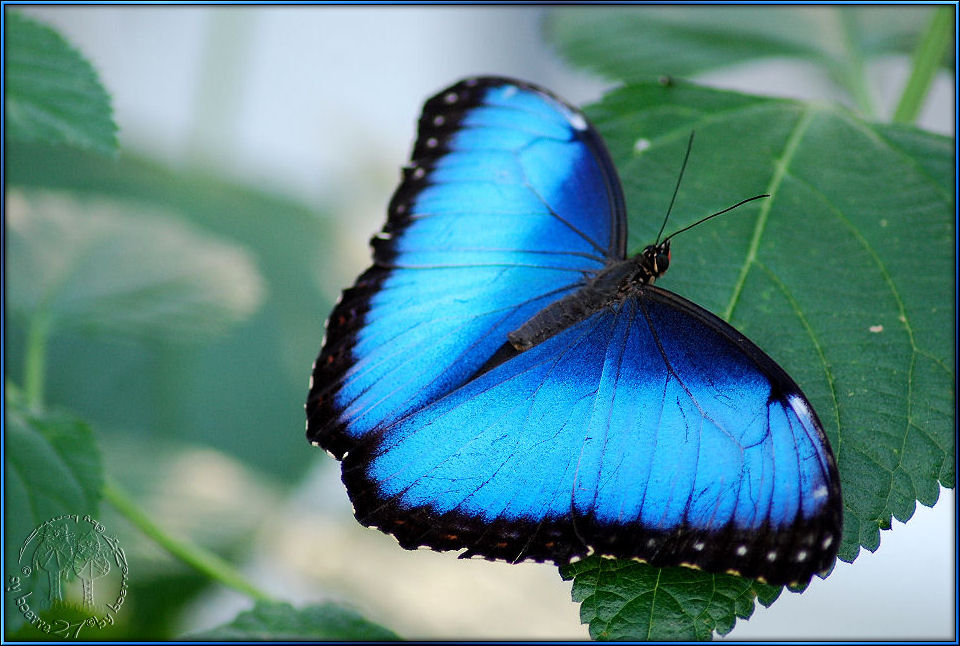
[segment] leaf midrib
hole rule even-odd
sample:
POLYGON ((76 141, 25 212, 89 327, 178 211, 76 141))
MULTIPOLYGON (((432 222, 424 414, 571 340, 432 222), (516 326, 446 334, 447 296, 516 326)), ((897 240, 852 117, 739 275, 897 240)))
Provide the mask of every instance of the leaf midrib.
POLYGON ((777 160, 773 174, 767 186, 766 192, 772 197, 760 203, 760 209, 749 246, 736 281, 729 301, 720 317, 729 323, 731 319, 733 311, 739 302, 749 272, 755 263, 760 243, 765 232, 770 211, 777 198, 778 191, 794 157, 804 134, 812 121, 815 111, 813 107, 808 105, 804 107, 799 116, 798 121, 787 140, 781 157, 777 160))

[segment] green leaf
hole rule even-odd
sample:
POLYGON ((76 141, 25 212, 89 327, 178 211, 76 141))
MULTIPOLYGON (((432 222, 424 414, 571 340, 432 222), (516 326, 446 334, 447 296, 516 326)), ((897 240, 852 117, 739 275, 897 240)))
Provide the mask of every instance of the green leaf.
POLYGON ((596 640, 710 640, 714 631, 724 635, 732 630, 737 618, 748 619, 752 614, 757 600, 767 607, 780 595, 781 588, 762 584, 731 575, 709 574, 686 568, 659 569, 633 561, 590 557, 560 568, 562 578, 573 581, 573 600, 581 603, 581 620, 589 625, 591 637, 596 640))
POLYGON ((42 191, 33 193, 11 192, 6 197, 10 271, 8 275, 8 306, 26 319, 42 314, 53 327, 78 327, 108 331, 115 334, 180 339, 215 334, 248 317, 259 306, 263 293, 262 281, 247 251, 194 230, 165 213, 136 204, 100 199, 78 200, 68 195, 42 191))
MULTIPOLYGON (((657 283, 724 317, 778 361, 798 382, 817 410, 838 460, 845 505, 845 529, 839 558, 852 562, 862 546, 875 551, 893 516, 904 522, 912 516, 917 501, 932 506, 939 496, 939 485, 954 486, 954 445, 953 272, 953 142, 910 127, 870 124, 841 108, 716 91, 685 84, 639 83, 614 91, 586 111, 604 137, 623 181, 630 218, 629 250, 634 254, 655 239, 670 199, 690 132, 696 130, 696 140, 666 234, 754 194, 772 195, 679 235, 673 242, 671 271, 657 283)), ((594 592, 597 608, 583 611, 596 634, 609 630, 610 621, 631 631, 649 629, 650 639, 675 638, 680 627, 702 638, 710 621, 697 626, 676 617, 701 616, 702 609, 682 601, 676 608, 655 605, 656 617, 621 589, 619 576, 599 577, 605 588, 594 592)), ((672 585, 678 576, 684 586, 718 586, 714 574, 664 569, 659 589, 675 600, 688 598, 672 585)), ((733 594, 713 598, 709 614, 717 631, 728 630, 734 616, 743 616, 733 594)), ((606 571, 617 572, 625 565, 604 562, 606 571)))
MULTIPOLYGON (((5 467, 4 476, 4 556, 6 572, 19 572, 24 565, 18 560, 21 547, 35 529, 50 520, 65 515, 96 516, 101 495, 103 476, 100 452, 92 430, 82 421, 63 413, 28 411, 23 404, 21 395, 11 384, 6 385, 4 455, 5 467)), ((6 595, 7 616, 12 622, 5 630, 14 630, 23 622, 20 613, 11 606, 13 595, 6 595)))
POLYGON ((299 610, 286 603, 258 602, 252 610, 240 613, 231 623, 197 634, 189 635, 190 639, 209 641, 235 640, 240 641, 391 641, 399 639, 393 632, 367 620, 353 610, 331 603, 306 607, 299 610))
POLYGON ((856 95, 861 92, 863 59, 883 54, 910 51, 931 14, 929 8, 861 7, 850 9, 823 7, 696 7, 676 8, 654 7, 630 7, 626 8, 559 8, 550 13, 546 25, 547 37, 571 63, 590 69, 607 78, 628 81, 648 80, 661 75, 684 77, 759 59, 778 57, 811 61, 821 66, 834 78, 856 95))
POLYGON ((9 386, 5 414, 5 466, 5 479, 7 536, 18 541, 26 538, 26 534, 19 536, 18 529, 30 530, 57 515, 66 514, 96 514, 103 481, 100 453, 92 430, 83 422, 63 413, 51 412, 27 412, 9 386))
POLYGON ((100 83, 92 66, 55 31, 14 11, 5 11, 5 77, 6 81, 5 110, 5 132, 10 139, 24 141, 41 141, 94 150, 108 155, 116 151, 117 143, 109 96, 100 83))

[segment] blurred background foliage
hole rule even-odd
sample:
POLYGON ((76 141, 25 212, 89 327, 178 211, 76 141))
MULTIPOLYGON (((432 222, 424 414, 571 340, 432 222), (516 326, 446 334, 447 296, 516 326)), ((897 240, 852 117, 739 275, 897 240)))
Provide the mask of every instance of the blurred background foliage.
MULTIPOLYGON (((310 359, 317 353, 332 289, 320 286, 335 258, 332 223, 321 207, 224 179, 206 167, 174 167, 118 148, 108 97, 90 64, 54 31, 13 11, 5 12, 8 55, 5 227, 7 243, 6 378, 25 387, 25 410, 68 410, 96 432, 85 440, 84 450, 103 452, 104 471, 121 484, 173 533, 187 536, 232 561, 242 560, 265 509, 274 507, 285 489, 296 486, 312 456, 304 441, 302 407, 310 359)), ((136 574, 123 618, 135 617, 121 634, 127 638, 171 638, 176 613, 211 581, 130 532, 123 532, 136 574)), ((9 473, 28 474, 23 500, 33 513, 17 514, 20 490, 14 485, 7 501, 7 555, 13 554, 32 528, 57 513, 97 512, 98 490, 91 500, 40 495, 28 482, 31 472, 53 480, 69 479, 72 463, 61 474, 51 473, 43 453, 31 454, 9 473)), ((8 417, 8 468, 27 442, 16 442, 8 417)), ((109 527, 121 524, 110 508, 101 507, 99 516, 109 527)), ((19 623, 8 602, 8 630, 19 623)), ((101 478, 75 468, 79 481, 101 478)), ((28 415, 22 427, 45 426, 28 415)), ((50 446, 61 444, 61 435, 47 435, 50 446)))
MULTIPOLYGON (((211 253, 226 248, 232 253, 218 267, 220 282, 207 266, 194 268, 208 284, 206 294, 144 291, 142 284, 130 298, 147 298, 150 303, 117 301, 101 303, 106 309, 154 308, 156 325, 128 325, 119 331, 95 319, 51 339, 50 357, 69 356, 71 360, 50 371, 49 398, 73 409, 99 427, 119 429, 124 437, 148 434, 161 427, 175 439, 204 443, 229 452, 272 476, 301 474, 310 456, 302 449, 301 438, 282 430, 302 425, 302 414, 293 403, 304 388, 303 358, 318 351, 318 321, 324 320, 332 301, 318 283, 336 257, 332 250, 317 254, 317 247, 332 241, 333 225, 318 210, 286 198, 219 179, 204 170, 172 170, 149 160, 122 153, 116 158, 40 144, 14 144, 8 150, 9 184, 37 191, 55 189, 75 200, 74 210, 107 197, 124 205, 124 216, 139 223, 145 235, 157 241, 146 214, 162 208, 161 218, 203 231, 211 248, 186 249, 176 240, 162 252, 174 280, 184 280, 185 262, 209 262, 211 253), (196 319, 187 331, 174 326, 167 309, 182 306, 196 319), (232 313, 203 311, 211 304, 232 313), (242 303, 229 302, 233 289, 242 303), (277 428, 275 436, 263 431, 277 428)), ((117 248, 115 240, 106 239, 116 257, 126 261, 112 269, 120 277, 149 271, 139 246, 130 240, 131 247, 117 248)), ((22 363, 21 344, 11 343, 10 364, 14 374, 22 363)), ((15 341, 24 330, 20 324, 10 330, 15 341)))
MULTIPOLYGON (((393 582, 382 580, 383 561, 339 557, 350 543, 362 550, 401 552, 391 539, 354 527, 335 463, 305 445, 302 407, 311 363, 319 348, 323 324, 337 294, 368 261, 364 240, 378 225, 409 142, 420 101, 438 88, 467 74, 496 72, 533 79, 575 102, 610 85, 570 72, 549 55, 548 42, 569 61, 611 79, 635 81, 666 75, 704 77, 763 59, 796 60, 820 70, 828 96, 868 114, 892 118, 900 108, 883 83, 871 88, 863 79, 876 78, 876 60, 909 57, 929 24, 933 12, 821 8, 787 12, 743 7, 713 13, 693 8, 459 10, 441 39, 357 72, 348 61, 326 61, 346 77, 317 91, 330 102, 363 86, 401 122, 390 142, 344 124, 345 140, 309 138, 309 146, 327 147, 314 193, 242 174, 228 147, 207 147, 239 114, 217 111, 237 96, 237 76, 270 65, 236 48, 278 29, 277 12, 212 9, 208 29, 196 39, 201 78, 193 107, 198 119, 189 154, 179 159, 141 142, 164 137, 150 122, 120 121, 119 143, 110 101, 122 88, 103 87, 93 66, 53 29, 5 8, 6 65, 5 226, 7 273, 5 335, 7 510, 7 562, 31 528, 58 513, 88 511, 120 534, 134 573, 116 637, 159 640, 197 632, 251 607, 247 596, 227 592, 132 526, 123 510, 123 490, 161 530, 235 563, 278 599, 330 598, 366 603, 363 611, 405 635, 449 635, 491 623, 484 597, 498 596, 504 606, 525 604, 528 614, 487 634, 506 636, 585 637, 565 585, 551 572, 485 563, 456 563, 462 582, 442 578, 434 591, 411 593, 416 577, 434 568, 434 561, 391 562, 393 582), (33 496, 29 478, 53 461, 85 486, 33 496), (434 60, 422 83, 389 101, 391 65, 412 66, 434 60), (358 184, 343 183, 336 167, 358 163, 361 158, 358 184), (502 593, 504 576, 524 577, 515 598, 502 593), (479 52, 435 63, 444 46, 479 52), (386 590, 379 605, 365 597, 371 584, 386 590), (545 600, 547 593, 568 606, 563 617, 545 600), (467 604, 479 619, 455 622, 467 604), (517 40, 509 47, 492 46, 493 37, 517 40), (12 473, 26 477, 23 491, 11 483, 12 473), (102 486, 113 504, 99 504, 102 486), (420 596, 428 610, 407 602, 420 596), (478 41, 457 41, 474 32, 478 41)), ((393 634, 335 607, 317 606, 303 614, 263 599, 255 608, 204 637, 216 639, 274 636, 294 638, 388 637, 393 634)), ((422 19, 409 9, 356 9, 343 36, 371 43, 378 38, 370 13, 377 10, 391 43, 408 42, 397 31, 422 19)), ((71 13, 68 8, 34 13, 94 36, 111 20, 137 19, 92 9, 71 13)), ((311 115, 315 107, 298 94, 292 103, 283 92, 263 88, 292 112, 311 115)), ((194 25, 181 10, 165 9, 156 29, 194 25)), ((145 42, 156 57, 179 55, 167 42, 145 42)), ((309 71, 286 56, 297 82, 311 85, 309 71)), ((8 631, 20 629, 7 598, 8 631)), ((283 122, 283 114, 267 113, 263 119, 283 122)))

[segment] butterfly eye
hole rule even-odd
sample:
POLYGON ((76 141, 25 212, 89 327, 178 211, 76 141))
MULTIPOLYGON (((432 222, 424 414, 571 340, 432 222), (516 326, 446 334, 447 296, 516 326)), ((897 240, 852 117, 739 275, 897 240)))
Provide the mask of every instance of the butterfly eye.
POLYGON ((668 246, 666 249, 659 248, 655 257, 654 273, 657 277, 665 273, 669 266, 670 260, 670 251, 668 246))
POLYGON ((647 272, 655 278, 664 274, 669 266, 670 258, 670 252, 669 241, 656 245, 650 245, 645 248, 642 254, 643 259, 642 263, 647 272))

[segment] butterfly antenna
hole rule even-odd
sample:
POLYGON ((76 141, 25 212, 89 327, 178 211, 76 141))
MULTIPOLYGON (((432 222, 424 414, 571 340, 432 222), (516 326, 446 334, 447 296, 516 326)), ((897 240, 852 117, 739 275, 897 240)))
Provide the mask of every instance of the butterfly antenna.
POLYGON ((676 235, 692 228, 714 217, 721 215, 752 201, 763 198, 770 197, 770 194, 762 194, 741 201, 731 206, 703 218, 694 223, 674 232, 665 238, 664 241, 668 240, 676 235))
POLYGON ((691 131, 685 155, 674 191, 666 214, 660 230, 657 237, 655 244, 658 244, 675 202, 678 192, 685 170, 692 147, 695 131, 691 131))

